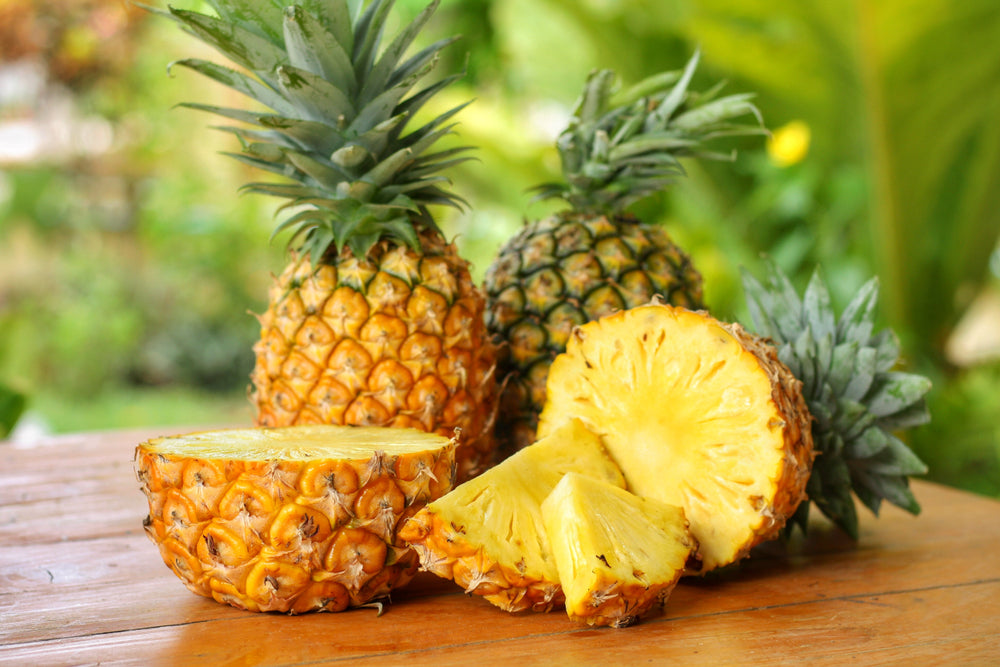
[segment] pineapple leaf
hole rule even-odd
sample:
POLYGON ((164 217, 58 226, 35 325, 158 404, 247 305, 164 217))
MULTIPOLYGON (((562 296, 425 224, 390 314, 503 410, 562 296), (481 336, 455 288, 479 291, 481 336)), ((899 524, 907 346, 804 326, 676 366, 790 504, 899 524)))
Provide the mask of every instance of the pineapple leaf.
POLYGON ((325 123, 314 121, 289 118, 277 116, 264 116, 256 119, 257 123, 264 127, 271 128, 293 141, 301 148, 311 147, 316 152, 322 155, 330 155, 344 144, 344 139, 338 130, 325 123))
POLYGON ((344 92, 329 82, 307 71, 289 66, 282 66, 277 69, 279 90, 299 109, 307 116, 306 120, 331 123, 336 123, 339 117, 352 117, 355 112, 351 99, 344 92))
POLYGON ((237 64, 257 73, 265 82, 274 85, 269 76, 286 60, 286 55, 276 44, 261 36, 236 24, 192 11, 171 8, 169 10, 171 16, 180 23, 186 31, 210 45, 237 64))
POLYGON ((280 33, 275 27, 281 25, 281 14, 283 3, 266 0, 259 2, 248 2, 244 0, 206 0, 209 5, 219 14, 220 18, 231 24, 238 24, 257 35, 266 39, 273 44, 280 44, 280 33))
MULTIPOLYGON (((439 0, 434 0, 421 11, 416 18, 405 27, 382 52, 374 66, 367 76, 359 96, 362 105, 366 102, 373 99, 386 89, 392 87, 392 80, 399 61, 437 8, 439 0)), ((415 74, 427 64, 422 63, 399 77, 404 79, 415 74)), ((433 49, 429 54, 437 53, 433 49)))
POLYGON ((700 60, 700 50, 696 50, 686 65, 678 81, 672 88, 669 93, 660 103, 647 122, 647 130, 656 127, 663 127, 674 113, 683 103, 687 95, 687 89, 700 60))
POLYGON ((833 337, 836 332, 836 325, 831 304, 830 295, 817 270, 813 274, 803 296, 803 315, 810 328, 811 332, 816 338, 833 337))
POLYGON ((766 285, 743 271, 743 280, 750 314, 758 333, 771 338, 778 349, 778 357, 802 383, 802 391, 813 419, 812 434, 817 456, 809 482, 809 496, 819 509, 853 537, 857 537, 857 518, 849 507, 851 493, 876 514, 883 499, 914 513, 920 510, 908 487, 907 476, 927 473, 927 467, 892 431, 925 423, 929 418, 923 399, 931 385, 924 376, 891 370, 898 364, 899 344, 890 329, 872 335, 879 283, 874 279, 867 282, 851 300, 838 322, 832 308, 828 291, 815 271, 801 301, 787 278, 773 262, 768 262, 766 285))
POLYGON ((931 387, 931 381, 920 375, 897 372, 888 372, 880 375, 875 381, 874 385, 865 400, 869 411, 878 418, 894 414, 921 400, 931 387))
POLYGON ((356 86, 354 70, 349 55, 334 36, 325 28, 315 16, 305 11, 299 6, 291 6, 286 10, 284 23, 284 41, 288 54, 289 62, 292 66, 309 72, 326 80, 349 96, 354 94, 356 86))
POLYGON ((186 67, 233 89, 257 101, 276 112, 283 115, 294 114, 295 109, 276 91, 254 78, 226 67, 207 61, 193 58, 175 61, 168 66, 168 72, 176 65, 186 67))
POLYGON ((394 0, 374 0, 367 7, 356 24, 354 51, 352 55, 352 60, 355 64, 355 71, 359 74, 371 71, 384 28, 386 18, 394 4, 394 0))

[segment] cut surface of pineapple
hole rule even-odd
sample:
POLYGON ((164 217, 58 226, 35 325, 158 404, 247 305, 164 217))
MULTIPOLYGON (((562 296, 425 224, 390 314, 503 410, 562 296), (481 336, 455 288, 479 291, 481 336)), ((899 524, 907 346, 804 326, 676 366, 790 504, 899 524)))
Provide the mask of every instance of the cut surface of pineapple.
POLYGON ((722 323, 707 314, 656 303, 607 316, 576 329, 565 354, 556 357, 549 375, 546 406, 541 414, 539 432, 542 437, 570 419, 580 419, 602 438, 609 453, 624 474, 629 489, 636 494, 683 507, 699 545, 703 572, 740 560, 757 543, 775 537, 803 498, 812 460, 811 419, 800 392, 800 384, 776 357, 773 348, 734 325, 722 323))
POLYGON ((696 546, 682 508, 635 495, 619 487, 574 473, 567 473, 541 505, 543 519, 565 597, 566 612, 571 619, 593 625, 625 627, 664 602, 682 575, 689 558, 696 546))
POLYGON ((407 583, 417 571, 417 555, 396 535, 400 522, 452 488, 455 472, 455 440, 413 429, 314 425, 308 426, 219 430, 153 439, 136 447, 135 469, 149 504, 149 515, 144 524, 148 536, 158 547, 165 563, 193 592, 242 609, 294 613, 341 610, 370 602, 407 583))
POLYGON ((481 475, 460 485, 447 495, 429 504, 402 527, 399 535, 412 545, 419 555, 422 569, 454 581, 470 593, 480 595, 506 611, 546 611, 563 602, 557 568, 551 552, 540 510, 541 504, 566 473, 573 472, 603 480, 608 484, 624 487, 622 474, 609 458, 599 438, 576 420, 570 420, 545 438, 522 450, 481 475))

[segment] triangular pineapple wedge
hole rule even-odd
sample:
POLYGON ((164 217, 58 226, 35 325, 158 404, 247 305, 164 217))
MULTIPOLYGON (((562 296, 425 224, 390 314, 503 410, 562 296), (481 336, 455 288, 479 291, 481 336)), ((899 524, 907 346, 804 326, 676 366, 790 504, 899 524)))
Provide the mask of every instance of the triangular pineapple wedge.
POLYGON ((803 499, 813 457, 810 429, 811 417, 801 393, 801 384, 779 360, 774 349, 763 340, 746 333, 739 325, 720 322, 708 314, 656 303, 613 314, 575 329, 565 353, 554 359, 547 385, 547 401, 540 418, 539 435, 543 437, 573 419, 580 419, 601 438, 633 493, 683 507, 699 546, 703 572, 740 560, 756 544, 775 537, 803 499))
POLYGON ((566 612, 571 619, 593 625, 623 627, 630 625, 655 607, 661 606, 680 578, 696 544, 681 508, 648 498, 642 498, 611 484, 568 472, 541 505, 542 515, 565 597, 566 612))
POLYGON ((403 526, 399 534, 419 553, 421 568, 456 582, 468 592, 482 596, 506 611, 547 611, 563 601, 558 574, 541 516, 541 504, 566 473, 575 472, 624 488, 622 474, 609 458, 599 438, 577 420, 569 420, 548 435, 477 477, 460 485, 447 495, 429 504, 403 526))
POLYGON ((195 593, 245 610, 299 613, 318 610, 335 611, 372 602, 408 582, 417 571, 417 557, 395 533, 406 517, 453 488, 456 440, 410 428, 314 426, 220 430, 153 439, 136 447, 135 469, 150 506, 145 528, 169 568, 195 593))

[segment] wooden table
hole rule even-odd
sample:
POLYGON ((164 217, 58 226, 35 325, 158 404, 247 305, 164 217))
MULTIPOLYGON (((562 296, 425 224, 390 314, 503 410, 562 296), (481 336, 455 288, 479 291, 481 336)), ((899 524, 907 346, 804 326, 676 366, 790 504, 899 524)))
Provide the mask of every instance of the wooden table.
POLYGON ((913 485, 925 512, 916 518, 888 506, 879 520, 863 512, 861 538, 856 545, 818 518, 807 539, 797 538, 787 546, 767 545, 739 567, 706 579, 681 581, 663 612, 627 629, 592 629, 572 623, 561 613, 512 615, 462 593, 454 584, 425 574, 397 593, 381 617, 373 609, 295 616, 246 613, 191 594, 166 567, 140 527, 147 508, 132 471, 133 447, 148 437, 176 431, 120 432, 57 436, 27 448, 0 442, 0 664, 37 666, 51 664, 222 665, 409 664, 677 664, 736 665, 815 664, 1000 665, 1000 502, 928 483, 913 485))

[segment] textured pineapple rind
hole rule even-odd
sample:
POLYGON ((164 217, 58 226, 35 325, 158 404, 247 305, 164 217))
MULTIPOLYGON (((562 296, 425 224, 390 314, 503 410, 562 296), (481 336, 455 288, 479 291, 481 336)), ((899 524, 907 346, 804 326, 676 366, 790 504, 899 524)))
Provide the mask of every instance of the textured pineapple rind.
POLYGON ((535 441, 539 415, 544 406, 548 371, 553 359, 564 350, 572 328, 615 311, 643 305, 656 296, 681 307, 702 308, 702 278, 687 256, 661 227, 645 224, 630 215, 607 216, 569 210, 529 224, 503 245, 483 280, 488 300, 486 318, 488 331, 501 346, 497 375, 504 382, 497 428, 500 451, 506 456, 535 441))
POLYGON ((802 502, 807 499, 806 487, 810 476, 815 453, 812 435, 812 417, 802 392, 803 385, 779 359, 775 348, 769 341, 748 332, 739 323, 726 323, 720 322, 721 326, 740 342, 743 348, 755 356, 763 370, 768 374, 772 389, 772 400, 780 413, 788 417, 783 426, 784 450, 783 465, 776 480, 776 487, 779 491, 764 514, 767 520, 762 526, 752 542, 741 551, 740 558, 745 557, 753 546, 776 538, 802 502))
POLYGON ((358 261, 347 248, 317 267, 306 256, 294 257, 272 286, 267 311, 259 317, 261 335, 254 347, 256 362, 252 374, 251 400, 257 409, 257 426, 281 426, 316 423, 408 427, 449 436, 460 429, 457 457, 459 483, 478 474, 493 464, 496 443, 493 433, 499 393, 495 375, 497 353, 486 332, 484 321, 485 295, 473 284, 466 261, 438 233, 423 232, 421 253, 387 241, 379 242, 366 258, 358 261))
MULTIPOLYGON (((577 340, 568 346, 570 353, 578 342, 592 335, 602 325, 609 326, 631 316, 637 317, 647 309, 664 309, 675 317, 685 312, 721 327, 744 350, 751 355, 767 377, 771 391, 769 402, 781 419, 768 427, 781 429, 780 469, 773 472, 772 482, 776 492, 772 498, 754 498, 757 526, 748 526, 747 537, 732 546, 732 556, 724 562, 712 562, 702 554, 698 568, 691 568, 688 574, 703 574, 710 570, 743 560, 757 544, 776 538, 805 496, 814 454, 811 430, 812 419, 801 391, 802 384, 778 358, 776 351, 766 340, 748 333, 739 325, 719 321, 705 311, 693 311, 654 299, 652 303, 632 309, 618 312, 577 328, 575 333, 577 340)), ((548 401, 539 421, 539 435, 543 437, 566 418, 582 416, 578 414, 564 414, 548 401)), ((572 373, 568 357, 557 359, 552 373, 572 373)), ((650 401, 651 397, 630 395, 622 400, 650 401)), ((592 416, 585 421, 593 428, 600 420, 600 416, 592 416)), ((696 536, 700 533, 700 526, 693 524, 692 529, 696 536)), ((551 372, 549 388, 553 385, 551 372)))
POLYGON ((531 611, 548 612, 564 603, 564 595, 557 578, 534 577, 526 576, 515 567, 507 566, 491 558, 486 550, 461 536, 460 529, 438 513, 425 508, 409 519, 400 531, 400 535, 418 555, 421 569, 432 573, 442 578, 452 580, 468 593, 481 596, 504 611, 513 612, 531 611), (456 553, 467 554, 459 557, 449 556, 456 553))
POLYGON ((367 604, 408 583, 418 570, 418 557, 397 535, 398 526, 429 502, 452 490, 455 472, 456 440, 441 438, 441 447, 391 456, 376 450, 370 458, 239 461, 162 453, 165 438, 157 438, 136 447, 134 466, 150 509, 143 526, 165 563, 192 592, 247 611, 298 613, 317 611, 338 611, 367 604))

